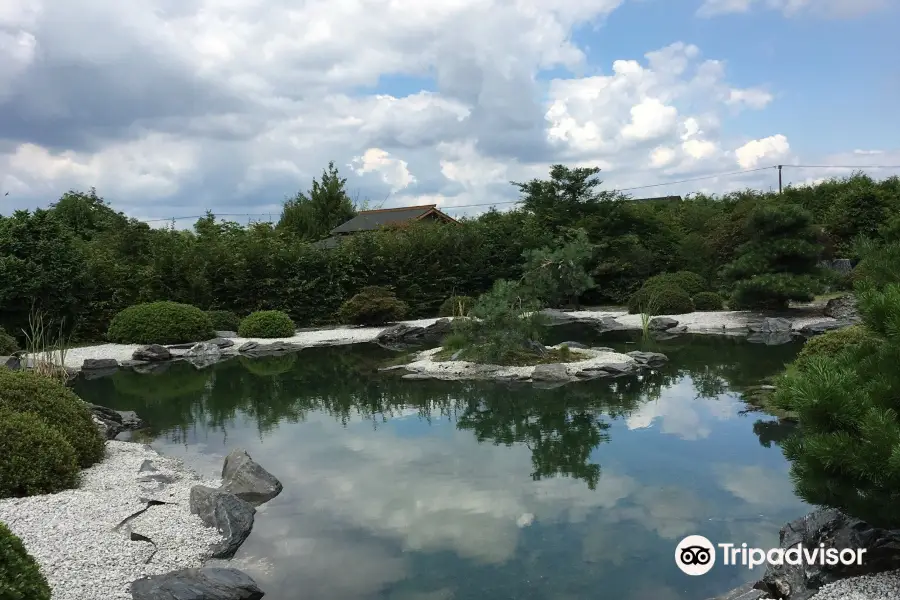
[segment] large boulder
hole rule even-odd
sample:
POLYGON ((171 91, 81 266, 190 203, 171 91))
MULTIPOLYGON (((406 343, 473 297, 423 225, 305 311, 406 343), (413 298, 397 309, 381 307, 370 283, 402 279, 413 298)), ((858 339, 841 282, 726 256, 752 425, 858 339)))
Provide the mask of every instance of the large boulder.
POLYGON ((194 345, 184 353, 183 357, 194 366, 198 368, 205 368, 220 361, 222 357, 221 349, 217 345, 207 342, 201 342, 194 345))
POLYGON ((266 502, 277 496, 283 489, 281 482, 274 476, 253 460, 245 449, 235 449, 226 457, 223 467, 222 476, 223 484, 221 489, 228 492, 249 503, 257 506, 266 502))
POLYGON ((452 329, 452 320, 443 318, 426 327, 408 325, 401 323, 387 328, 377 335, 374 342, 389 349, 401 349, 426 345, 439 344, 452 329))
POLYGON ((247 502, 226 491, 201 485, 191 487, 190 493, 189 506, 191 514, 197 514, 206 525, 216 528, 225 539, 213 547, 211 557, 227 559, 232 557, 247 538, 252 530, 255 518, 256 509, 247 502))
POLYGON ((140 429, 145 425, 136 413, 132 411, 118 411, 97 405, 86 403, 90 410, 101 434, 107 439, 111 440, 115 438, 123 431, 131 431, 140 429))
POLYGON ((119 365, 118 361, 114 359, 96 359, 88 358, 83 361, 81 369, 85 371, 99 370, 97 371, 110 370, 114 370, 118 369, 119 365))
POLYGON ((262 600, 264 594, 253 579, 239 570, 230 568, 201 568, 197 569, 184 569, 159 575, 150 576, 134 581, 130 587, 133 600, 262 600))
POLYGON ((649 320, 648 327, 648 331, 666 331, 678 326, 679 322, 673 318, 667 317, 654 317, 649 320))
POLYGON ((788 319, 779 317, 766 317, 759 321, 748 323, 749 334, 747 340, 752 343, 760 343, 768 345, 779 345, 791 342, 794 338, 794 334, 792 330, 792 321, 788 319))
POLYGON ((206 343, 217 346, 221 349, 225 349, 234 346, 234 341, 225 337, 217 337, 206 341, 206 343))
POLYGON ((805 325, 798 330, 799 334, 807 338, 816 336, 834 330, 846 328, 856 324, 852 321, 846 320, 831 320, 812 323, 805 325))
POLYGON ((263 344, 253 341, 247 341, 237 348, 238 353, 253 358, 267 356, 278 356, 293 352, 298 352, 304 348, 302 346, 282 341, 277 341, 270 344, 263 344))
POLYGON ((21 362, 18 356, 0 356, 0 367, 7 368, 11 370, 19 370, 21 367, 21 362))
POLYGON ((860 321, 860 315, 858 311, 857 301, 854 295, 849 294, 828 300, 822 312, 825 316, 841 320, 860 321))
POLYGON ((770 596, 764 592, 753 587, 755 583, 751 582, 722 595, 708 600, 769 600, 770 596))
POLYGON ((532 381, 551 382, 566 382, 573 378, 568 373, 565 365, 561 364, 543 364, 535 366, 531 376, 532 381))
POLYGON ((787 549, 801 545, 808 550, 817 549, 821 543, 826 548, 865 550, 861 565, 826 564, 778 565, 769 565, 763 577, 754 587, 775 598, 786 600, 806 600, 814 595, 818 589, 827 584, 845 578, 894 570, 900 568, 900 531, 879 529, 834 509, 819 509, 784 526, 780 532, 780 548, 787 549))
POLYGON ((132 359, 137 361, 156 362, 160 362, 169 360, 172 358, 170 350, 164 346, 157 344, 151 344, 149 345, 141 346, 133 352, 132 359))
POLYGON ((633 351, 626 354, 631 357, 642 367, 653 368, 657 368, 661 367, 668 362, 668 357, 662 353, 639 351, 633 351))

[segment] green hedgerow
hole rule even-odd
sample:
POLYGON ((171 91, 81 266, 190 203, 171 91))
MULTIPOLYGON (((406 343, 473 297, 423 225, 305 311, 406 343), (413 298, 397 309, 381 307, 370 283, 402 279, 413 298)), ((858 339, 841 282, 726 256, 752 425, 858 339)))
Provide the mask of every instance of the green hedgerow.
POLYGON ((75 451, 80 467, 89 467, 103 458, 105 450, 105 441, 98 431, 87 404, 61 383, 53 379, 42 376, 31 371, 14 371, 0 368, 0 408, 21 413, 33 413, 62 435, 75 451))
POLYGON ((248 338, 282 338, 294 336, 296 331, 295 325, 291 318, 284 312, 275 310, 266 310, 252 313, 242 320, 238 329, 238 336, 248 338))
POLYGON ((693 312, 695 307, 688 293, 679 286, 663 283, 658 283, 649 285, 645 285, 641 288, 630 298, 628 306, 630 314, 646 313, 653 315, 675 315, 693 312))
POLYGON ((1 327, 0 328, 0 356, 8 356, 19 350, 16 340, 1 327))
POLYGON ((672 273, 662 273, 648 278, 644 285, 649 286, 660 284, 668 286, 675 286, 679 287, 685 291, 692 297, 702 292, 708 291, 708 285, 704 278, 698 274, 690 271, 679 271, 672 273))
POLYGON ((167 301, 161 301, 131 306, 121 311, 113 318, 108 330, 107 337, 110 342, 137 344, 174 344, 207 340, 214 336, 213 324, 208 314, 196 307, 186 304, 167 301))
POLYGON ((407 314, 408 308, 405 302, 398 299, 392 290, 379 286, 368 286, 342 304, 338 312, 338 316, 341 322, 362 325, 379 325, 400 320, 407 314))
POLYGON ((75 450, 60 432, 33 413, 19 413, 0 407, 0 498, 21 497, 53 493, 78 486, 80 472, 75 450))
POLYGON ((861 347, 878 341, 869 329, 860 324, 837 330, 829 331, 812 338, 805 342, 795 361, 797 368, 804 369, 816 357, 824 356, 829 357, 834 357, 845 350, 861 347))
POLYGON ((51 589, 34 558, 29 555, 21 540, 10 531, 4 523, 0 522, 0 597, 4 600, 51 600, 51 589))
POLYGON ((692 298, 694 306, 696 311, 718 311, 722 310, 724 302, 723 298, 718 294, 714 292, 700 292, 692 298))
POLYGON ((455 295, 446 299, 440 306, 439 313, 439 317, 448 317, 467 316, 471 310, 475 303, 475 299, 469 296, 459 296, 455 295))
POLYGON ((241 319, 234 313, 230 311, 218 310, 206 311, 212 323, 213 328, 217 331, 236 331, 239 327, 241 319))

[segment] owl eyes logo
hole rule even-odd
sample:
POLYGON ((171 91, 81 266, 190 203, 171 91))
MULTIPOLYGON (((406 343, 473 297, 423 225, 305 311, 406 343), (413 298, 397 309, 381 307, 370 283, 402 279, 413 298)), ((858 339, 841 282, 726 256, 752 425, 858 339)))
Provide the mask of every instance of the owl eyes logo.
POLYGON ((675 561, 680 570, 688 575, 697 576, 705 574, 711 570, 715 563, 715 554, 714 545, 706 537, 694 535, 685 538, 676 546, 675 561))

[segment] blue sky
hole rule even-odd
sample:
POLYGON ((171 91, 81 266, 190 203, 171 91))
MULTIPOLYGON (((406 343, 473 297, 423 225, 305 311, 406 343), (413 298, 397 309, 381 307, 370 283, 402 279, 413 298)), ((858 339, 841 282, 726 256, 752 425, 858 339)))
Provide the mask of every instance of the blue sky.
MULTIPOLYGON (((775 165, 900 165, 900 122, 894 111, 900 92, 900 43, 893 28, 900 20, 900 6, 883 0, 653 0, 458 0, 423 3, 410 0, 310 0, 304 3, 242 0, 145 0, 135 3, 12 0, 0 19, 0 187, 5 193, 0 212, 48 205, 66 190, 94 188, 117 208, 142 219, 201 214, 207 209, 222 213, 277 214, 284 197, 304 188, 332 159, 347 178, 352 194, 387 206, 434 203, 457 215, 483 210, 468 205, 516 200, 515 190, 507 182, 545 176, 551 163, 600 166, 606 186, 618 189, 663 184, 638 195, 766 189, 776 182, 772 170, 678 184, 672 182, 775 165)), ((801 184, 852 173, 852 169, 785 169, 786 183, 801 184)), ((900 173, 896 168, 869 171, 876 178, 900 173)))

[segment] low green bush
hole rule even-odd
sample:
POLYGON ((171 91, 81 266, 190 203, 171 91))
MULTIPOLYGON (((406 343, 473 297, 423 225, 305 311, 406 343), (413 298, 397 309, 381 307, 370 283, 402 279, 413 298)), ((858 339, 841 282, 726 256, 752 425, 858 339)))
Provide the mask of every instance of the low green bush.
POLYGON ((51 589, 34 558, 29 555, 21 540, 10 531, 4 523, 0 522, 0 597, 4 600, 51 600, 51 589))
POLYGON ((0 328, 0 355, 5 356, 11 355, 15 352, 19 350, 16 340, 1 327, 0 328))
POLYGON ((834 357, 846 350, 862 347, 867 344, 875 343, 877 340, 869 330, 862 325, 854 325, 843 329, 829 331, 812 338, 805 342, 795 361, 795 365, 802 370, 815 358, 823 356, 834 357))
POLYGON ((724 300, 720 295, 714 292, 700 292, 692 298, 695 310, 700 311, 719 311, 723 309, 724 300))
POLYGON ((266 310, 252 313, 242 320, 238 329, 239 336, 249 338, 284 338, 294 336, 296 331, 295 325, 291 318, 284 312, 275 310, 266 310))
POLYGON ((474 298, 467 296, 458 296, 454 295, 446 299, 442 304, 439 310, 439 317, 448 317, 467 316, 473 307, 475 302, 474 298))
POLYGON ((647 286, 662 285, 679 287, 685 291, 692 297, 702 292, 708 291, 708 286, 706 280, 698 274, 690 271, 679 271, 672 273, 662 273, 648 278, 644 285, 647 286))
POLYGON ((196 307, 190 305, 166 301, 161 301, 131 306, 121 311, 111 321, 107 335, 108 340, 115 343, 140 344, 174 344, 207 340, 214 336, 213 324, 208 314, 196 307))
POLYGON ((232 331, 236 332, 240 325, 241 319, 234 313, 230 311, 218 310, 213 311, 207 311, 213 327, 217 331, 232 331))
POLYGON ((21 497, 54 493, 77 486, 79 479, 79 466, 75 450, 60 432, 33 413, 18 413, 5 408, 0 409, 0 498, 21 497))
POLYGON ((74 450, 80 467, 89 467, 103 458, 105 449, 105 441, 98 431, 87 405, 69 389, 56 380, 39 375, 31 371, 14 371, 0 368, 0 408, 21 413, 32 413, 41 419, 50 427, 58 431, 74 450))
POLYGON ((643 312, 653 315, 675 315, 693 312, 695 308, 690 296, 683 288, 674 285, 661 283, 647 285, 647 283, 633 295, 629 301, 628 307, 631 314, 639 314, 643 312))
POLYGON ((397 298, 393 291, 387 288, 379 286, 368 286, 342 304, 338 312, 339 322, 362 325, 379 325, 403 319, 409 310, 407 304, 397 298))

